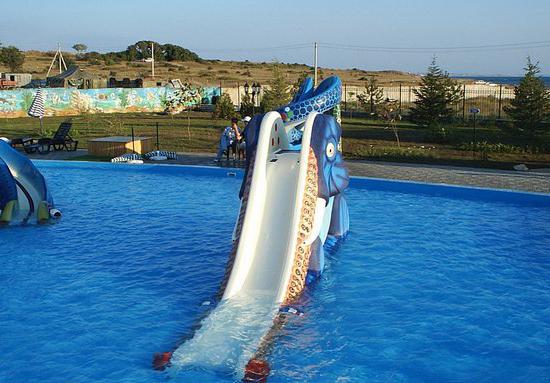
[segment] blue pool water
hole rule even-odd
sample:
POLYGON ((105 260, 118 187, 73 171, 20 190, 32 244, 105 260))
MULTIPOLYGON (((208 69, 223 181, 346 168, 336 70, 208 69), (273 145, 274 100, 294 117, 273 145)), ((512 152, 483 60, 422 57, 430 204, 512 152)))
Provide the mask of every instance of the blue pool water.
MULTIPOLYGON (((270 382, 501 382, 548 382, 550 375, 550 199, 531 195, 423 186, 416 184, 355 180, 347 193, 350 209, 351 233, 338 249, 331 251, 323 279, 306 293, 301 304, 306 316, 292 320, 278 339, 269 358, 273 373, 270 382)), ((171 349, 208 307, 200 305, 213 298, 223 273, 238 205, 239 177, 226 177, 224 171, 159 166, 128 167, 124 165, 38 162, 64 215, 61 221, 47 226, 8 227, 0 230, 0 382, 234 382, 233 376, 205 371, 191 378, 184 374, 173 377, 151 370, 152 353, 171 349)))

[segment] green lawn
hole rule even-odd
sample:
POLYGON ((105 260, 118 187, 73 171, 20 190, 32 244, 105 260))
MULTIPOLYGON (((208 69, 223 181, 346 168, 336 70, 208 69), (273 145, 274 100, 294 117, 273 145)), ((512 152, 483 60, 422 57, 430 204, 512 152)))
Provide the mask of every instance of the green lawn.
MULTIPOLYGON (((489 145, 483 145, 484 153, 474 152, 468 144, 473 140, 473 127, 463 126, 445 126, 445 134, 439 132, 435 140, 433 132, 405 121, 399 122, 397 128, 400 144, 398 148, 394 131, 387 128, 382 121, 353 118, 343 119, 343 150, 346 158, 383 160, 390 161, 455 164, 486 167, 509 168, 518 163, 525 163, 530 167, 550 167, 550 134, 531 140, 519 138, 493 126, 478 126, 476 130, 477 141, 487 141, 489 145)), ((133 126, 136 136, 155 136, 157 123, 159 125, 160 149, 184 152, 215 152, 220 133, 228 121, 212 118, 210 113, 192 112, 189 130, 187 115, 169 116, 150 113, 120 114, 93 114, 72 117, 73 127, 72 136, 80 141, 79 147, 86 148, 88 139, 117 135, 130 135, 133 126)), ((39 120, 31 118, 19 118, 17 119, 0 119, 0 136, 5 136, 9 138, 27 136, 39 137, 39 120)), ((44 129, 50 136, 67 117, 46 117, 44 121, 44 129)))

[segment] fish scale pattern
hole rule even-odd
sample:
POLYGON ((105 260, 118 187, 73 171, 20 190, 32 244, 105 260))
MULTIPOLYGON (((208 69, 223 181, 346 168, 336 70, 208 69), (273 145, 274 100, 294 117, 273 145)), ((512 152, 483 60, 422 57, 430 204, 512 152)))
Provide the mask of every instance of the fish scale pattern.
POLYGON ((292 272, 286 294, 284 304, 290 304, 297 299, 305 286, 305 281, 311 253, 311 245, 306 245, 304 242, 309 235, 313 227, 313 223, 318 192, 318 170, 317 161, 313 150, 310 147, 308 158, 308 163, 306 184, 302 201, 302 205, 298 235, 294 258, 294 262, 292 272))
POLYGON ((286 106, 279 111, 285 123, 290 123, 306 119, 308 115, 314 112, 323 113, 337 106, 340 102, 342 89, 341 82, 338 81, 335 86, 331 87, 326 91, 316 96, 286 106))

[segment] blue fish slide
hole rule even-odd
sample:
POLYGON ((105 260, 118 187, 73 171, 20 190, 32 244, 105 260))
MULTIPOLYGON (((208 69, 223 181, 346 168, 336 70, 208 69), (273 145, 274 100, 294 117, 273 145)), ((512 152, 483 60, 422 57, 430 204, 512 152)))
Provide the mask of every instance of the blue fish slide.
POLYGON ((233 236, 233 245, 220 291, 218 304, 201 322, 193 337, 180 344, 173 352, 158 354, 154 362, 156 368, 162 369, 168 365, 175 371, 186 369, 230 370, 250 381, 269 370, 264 357, 279 317, 299 312, 294 306, 307 284, 319 277, 324 267, 323 245, 328 236, 344 237, 349 229, 347 205, 343 195, 349 181, 348 171, 338 147, 342 129, 333 115, 321 114, 333 108, 340 102, 341 84, 339 78, 333 77, 324 81, 317 89, 313 89, 311 80, 307 80, 289 105, 263 115, 257 115, 250 122, 246 134, 247 165, 240 193, 241 205, 233 236), (291 145, 290 130, 298 132, 300 138, 291 145))
POLYGON ((45 222, 53 218, 60 218, 61 212, 54 207, 53 199, 50 194, 45 180, 43 176, 29 159, 12 148, 9 144, 4 141, 0 140, 0 224, 37 223, 45 222))

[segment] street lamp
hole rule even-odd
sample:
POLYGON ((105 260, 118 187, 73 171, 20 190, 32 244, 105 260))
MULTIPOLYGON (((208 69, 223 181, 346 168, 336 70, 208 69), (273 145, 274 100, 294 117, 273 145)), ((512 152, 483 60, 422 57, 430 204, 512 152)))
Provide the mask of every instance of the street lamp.
POLYGON ((251 97, 253 112, 254 115, 255 113, 255 107, 259 104, 259 100, 261 89, 261 85, 259 82, 255 82, 250 86, 246 81, 243 87, 244 87, 244 91, 247 96, 249 95, 250 89, 251 91, 251 97))
POLYGON ((256 104, 255 99, 256 93, 257 85, 258 84, 254 83, 252 85, 252 102, 255 107, 256 104))
POLYGON ((261 86, 259 82, 258 82, 253 85, 253 90, 255 91, 257 98, 257 99, 259 103, 259 99, 261 90, 261 86))

